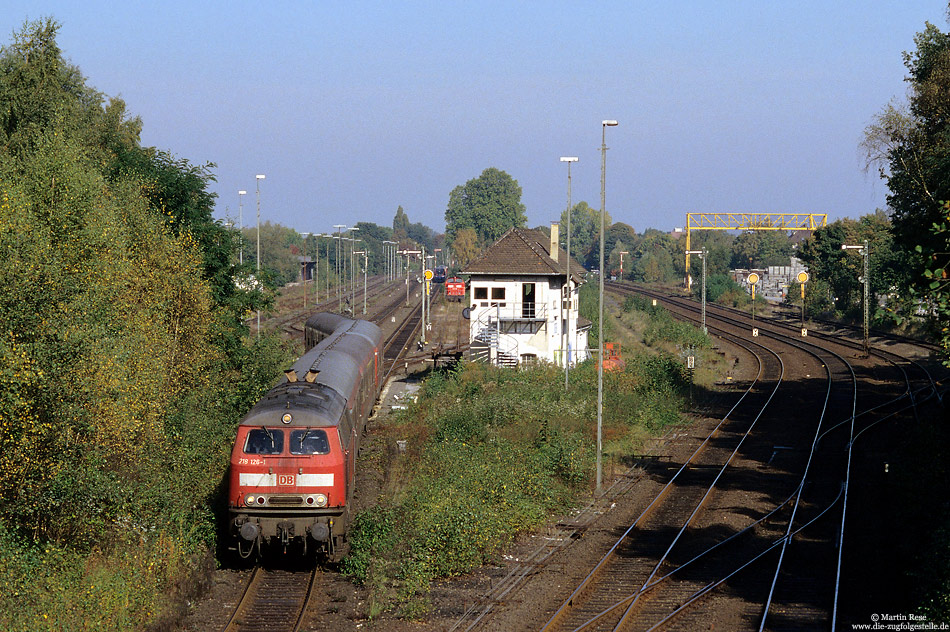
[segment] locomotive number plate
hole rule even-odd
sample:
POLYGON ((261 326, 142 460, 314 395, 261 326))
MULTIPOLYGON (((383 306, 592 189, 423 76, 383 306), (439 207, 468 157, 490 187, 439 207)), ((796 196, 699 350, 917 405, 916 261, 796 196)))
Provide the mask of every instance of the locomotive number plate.
POLYGON ((278 474, 277 478, 277 482, 278 486, 295 486, 295 478, 294 474, 278 474))

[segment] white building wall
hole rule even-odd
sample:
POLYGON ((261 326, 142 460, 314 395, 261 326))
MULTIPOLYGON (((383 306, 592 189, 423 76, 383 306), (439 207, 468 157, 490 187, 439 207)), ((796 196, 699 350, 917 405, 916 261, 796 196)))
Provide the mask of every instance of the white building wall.
MULTIPOLYGON (((560 301, 561 285, 549 276, 533 276, 487 277, 479 275, 472 278, 471 289, 470 339, 474 341, 480 333, 500 316, 502 338, 508 338, 498 343, 498 348, 504 352, 506 343, 516 345, 518 356, 533 355, 539 359, 558 364, 562 362, 560 355, 562 342, 561 335, 563 323, 560 301), (534 305, 525 305, 523 290, 526 283, 534 283, 534 305), (532 321, 523 317, 533 314, 544 321, 533 325, 532 321)), ((587 345, 586 332, 578 334, 577 323, 578 287, 572 283, 570 306, 570 344, 573 362, 577 362, 579 345, 581 350, 580 360, 586 358, 587 345)))

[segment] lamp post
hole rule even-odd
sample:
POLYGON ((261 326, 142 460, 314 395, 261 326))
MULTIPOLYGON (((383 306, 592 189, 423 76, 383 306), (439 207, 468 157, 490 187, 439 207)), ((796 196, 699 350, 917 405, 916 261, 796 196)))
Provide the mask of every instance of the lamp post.
MULTIPOLYGON (((307 276, 307 262, 303 260, 303 267, 301 273, 303 292, 303 306, 305 310, 307 306, 307 288, 306 284, 307 276)), ((306 245, 307 240, 310 234, 309 232, 304 232, 300 234, 303 237, 304 245, 302 258, 306 259, 306 254, 307 250, 306 245)))
POLYGON ((315 307, 319 302, 319 241, 320 233, 311 233, 315 240, 314 257, 314 301, 315 307))
POLYGON ((863 285, 863 323, 864 353, 865 357, 869 357, 869 300, 870 296, 869 261, 869 242, 865 239, 863 242, 863 246, 842 244, 841 250, 856 250, 863 255, 863 275, 859 280, 863 285))
POLYGON ((332 233, 328 234, 322 234, 321 237, 330 239, 325 244, 326 270, 325 280, 326 290, 325 296, 329 302, 330 298, 330 269, 329 246, 333 238, 332 233))
POLYGON ((604 278, 605 210, 606 153, 605 134, 606 126, 618 126, 618 120, 602 120, 602 143, 601 204, 600 231, 599 280, 598 353, 598 395, 597 428, 596 479, 596 493, 602 492, 602 428, 603 406, 603 358, 604 342, 603 319, 604 295, 604 278))
POLYGON ((340 254, 341 250, 342 238, 341 229, 346 228, 346 225, 341 224, 332 226, 337 229, 335 248, 336 255, 335 266, 337 274, 338 309, 342 309, 341 278, 341 258, 340 254))
MULTIPOLYGON (((261 283, 260 276, 260 271, 261 267, 260 262, 261 253, 260 244, 260 181, 266 178, 264 174, 256 174, 256 179, 257 191, 256 195, 257 201, 257 250, 256 273, 255 283, 258 287, 261 283)), ((260 338, 260 312, 259 308, 256 312, 257 328, 257 337, 260 338)))
MULTIPOLYGON (((358 243, 362 243, 363 240, 353 237, 351 240, 351 304, 355 306, 356 297, 356 287, 358 276, 357 262, 358 260, 354 253, 358 243)), ((355 312, 355 307, 354 308, 354 314, 355 312)))
MULTIPOLYGON (((706 325, 706 269, 707 250, 705 246, 700 250, 687 250, 686 255, 699 255, 702 260, 702 287, 701 291, 702 311, 702 329, 704 334, 708 333, 706 325)), ((686 274, 689 274, 688 269, 686 274)))
POLYGON ((383 242, 385 250, 384 250, 386 259, 385 262, 384 271, 387 281, 392 280, 391 253, 392 250, 391 245, 393 242, 389 240, 384 240, 383 242))
POLYGON ((362 312, 365 316, 366 312, 367 302, 367 275, 368 259, 368 255, 366 250, 363 250, 352 253, 355 255, 363 255, 364 259, 363 275, 364 277, 364 293, 363 310, 362 312))
POLYGON ((240 236, 240 240, 239 263, 243 266, 243 245, 244 241, 243 236, 243 198, 246 194, 246 190, 238 190, 239 198, 239 216, 240 236))
POLYGON ((567 193, 567 223, 566 248, 567 254, 565 264, 565 291, 562 297, 562 305, 567 307, 564 311, 565 315, 563 319, 562 353, 564 357, 565 379, 565 391, 569 385, 569 369, 571 360, 569 351, 570 343, 571 285, 570 263, 571 259, 571 216, 572 212, 571 189, 571 163, 579 161, 577 156, 568 156, 560 157, 560 161, 567 163, 568 168, 567 193))
POLYGON ((355 280, 356 276, 355 265, 353 259, 353 253, 356 247, 356 243, 360 241, 355 238, 354 233, 360 229, 357 227, 353 227, 349 229, 350 236, 349 240, 350 242, 350 297, 351 307, 355 302, 355 280))

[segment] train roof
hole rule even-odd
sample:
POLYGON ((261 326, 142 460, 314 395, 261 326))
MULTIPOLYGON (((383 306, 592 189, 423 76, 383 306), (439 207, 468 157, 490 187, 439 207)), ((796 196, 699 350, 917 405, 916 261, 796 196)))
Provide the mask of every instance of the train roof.
POLYGON ((287 425, 295 427, 328 427, 337 425, 344 411, 346 399, 336 391, 324 384, 292 383, 286 380, 269 391, 248 413, 241 421, 241 426, 282 426, 287 425), (284 415, 290 415, 289 419, 284 415))
POLYGON ((350 319, 334 314, 319 314, 307 320, 307 326, 331 333, 296 361, 278 385, 270 390, 241 421, 242 425, 281 424, 283 413, 290 412, 293 419, 283 423, 295 426, 328 426, 337 424, 349 399, 357 392, 364 368, 376 352, 382 338, 381 329, 367 321, 350 319))

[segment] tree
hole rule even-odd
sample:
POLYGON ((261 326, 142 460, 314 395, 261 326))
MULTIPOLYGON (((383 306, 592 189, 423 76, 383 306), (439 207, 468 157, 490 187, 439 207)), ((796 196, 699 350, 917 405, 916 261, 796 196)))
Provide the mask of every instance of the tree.
POLYGON ((670 234, 654 229, 647 229, 638 241, 633 249, 634 260, 631 269, 632 278, 653 283, 666 283, 674 281, 681 277, 682 267, 677 268, 676 263, 678 250, 677 243, 670 234))
POLYGON ((907 104, 892 103, 885 107, 866 130, 862 145, 869 168, 876 166, 887 183, 890 193, 887 198, 895 247, 906 255, 902 265, 903 279, 898 285, 906 287, 919 299, 930 301, 933 280, 924 273, 935 270, 932 262, 950 249, 946 232, 936 229, 945 223, 944 200, 950 200, 950 75, 950 34, 942 32, 932 24, 926 23, 924 30, 915 36, 916 51, 903 53, 909 87, 907 104))
POLYGON ((391 240, 394 232, 392 229, 369 222, 361 222, 356 223, 359 236, 363 241, 359 249, 366 249, 368 253, 369 270, 369 274, 382 274, 386 269, 386 250, 382 242, 391 240))
POLYGON ((394 217, 392 226, 393 230, 394 239, 398 241, 407 238, 410 224, 408 217, 400 204, 397 209, 396 213, 394 217))
POLYGON ((522 189, 516 180, 504 171, 491 167, 484 170, 481 175, 452 190, 445 214, 447 240, 451 243, 460 229, 472 228, 482 244, 491 244, 512 227, 524 227, 527 220, 524 206, 521 202, 522 189))
MULTIPOLYGON (((589 260, 589 254, 594 247, 594 243, 599 235, 601 218, 598 210, 590 208, 586 202, 582 201, 573 206, 570 217, 571 241, 571 255, 579 261, 589 260)), ((563 230, 567 231, 567 210, 561 213, 560 224, 563 230)), ((608 212, 604 219, 605 226, 609 228, 613 224, 608 212)))
MULTIPOLYGON (((728 274, 731 269, 733 246, 736 236, 724 230, 700 230, 692 233, 691 238, 691 249, 700 250, 705 247, 707 251, 707 275, 728 274)), ((696 257, 691 257, 692 276, 695 280, 701 277, 702 269, 702 262, 696 257)), ((684 259, 685 241, 682 245, 678 245, 677 258, 684 259)))
POLYGON ((459 267, 463 268, 477 257, 480 251, 477 236, 473 228, 462 228, 457 233, 452 248, 453 255, 459 267))
MULTIPOLYGON (((893 239, 890 229, 890 224, 885 214, 880 210, 873 214, 862 216, 859 220, 841 219, 817 230, 802 245, 799 256, 808 266, 814 281, 826 283, 831 295, 831 300, 839 312, 851 312, 854 317, 860 316, 863 302, 863 288, 859 279, 863 276, 863 259, 859 256, 840 249, 842 244, 861 245, 866 238, 869 242, 870 256, 869 264, 872 296, 888 294, 901 286, 897 284, 906 254, 892 247, 893 239)), ((817 285, 805 289, 817 290, 817 285)), ((873 300, 872 304, 876 306, 878 301, 873 300)))
POLYGON ((777 230, 751 230, 738 235, 733 244, 733 255, 731 264, 733 268, 762 268, 770 266, 789 266, 792 251, 787 232, 777 230))

